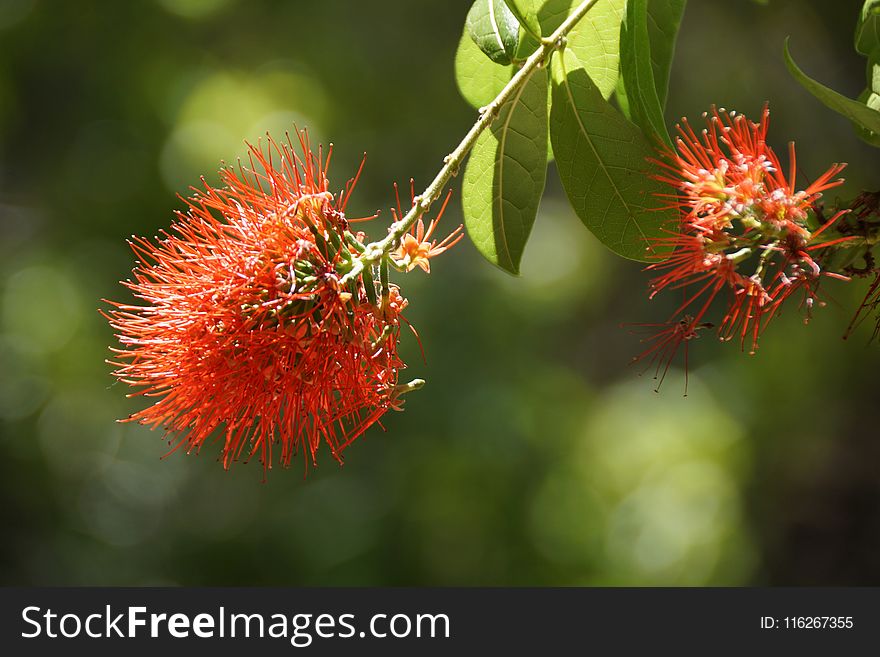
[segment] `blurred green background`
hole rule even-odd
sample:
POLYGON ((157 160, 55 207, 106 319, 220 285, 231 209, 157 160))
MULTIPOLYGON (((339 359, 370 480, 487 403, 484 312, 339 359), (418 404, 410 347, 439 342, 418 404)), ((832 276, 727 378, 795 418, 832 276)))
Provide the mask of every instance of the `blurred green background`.
MULTIPOLYGON (((0 582, 5 584, 592 585, 880 584, 880 445, 876 428, 880 351, 866 327, 847 343, 839 339, 864 289, 864 282, 826 287, 832 300, 806 329, 794 311, 775 321, 754 358, 707 338, 692 344, 689 396, 676 368, 656 395, 651 378, 626 365, 640 344, 620 323, 659 321, 671 310, 660 300, 648 303, 642 266, 615 258, 588 234, 568 209, 553 170, 520 279, 488 266, 467 242, 435 261, 432 274, 398 277, 427 351, 427 367, 410 338, 404 347, 412 374, 430 383, 387 420, 387 434, 375 427, 347 451, 343 470, 326 453, 318 471, 304 481, 299 467, 273 471, 265 485, 256 462, 223 472, 210 445, 198 456, 164 455, 162 434, 114 421, 135 409, 103 361, 114 338, 98 311, 101 298, 125 298, 118 280, 128 276, 133 260, 123 240, 132 233, 152 235, 170 222, 180 192, 244 152, 242 141, 300 124, 318 140, 336 143, 333 177, 340 188, 367 150, 367 168, 350 210, 355 216, 386 208, 372 230, 381 233, 392 201, 392 181, 426 183, 475 118, 454 87, 453 57, 470 0, 276 1, 212 0, 94 1, 0 0, 0 582)), ((780 152, 795 138, 803 177, 817 177, 833 160, 850 162, 843 196, 878 187, 878 152, 858 141, 846 121, 826 110, 789 78, 780 55, 785 35, 804 70, 854 97, 864 88, 864 62, 850 47, 859 0, 691 1, 674 66, 668 117, 697 116, 714 103, 756 116, 765 99, 772 103, 771 139, 780 152)), ((457 190, 446 228, 461 222, 457 190)))

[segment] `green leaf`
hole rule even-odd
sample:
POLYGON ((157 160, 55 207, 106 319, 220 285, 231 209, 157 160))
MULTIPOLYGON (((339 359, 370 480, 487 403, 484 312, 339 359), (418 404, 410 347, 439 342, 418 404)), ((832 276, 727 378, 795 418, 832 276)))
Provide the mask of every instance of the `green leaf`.
POLYGON ((572 0, 505 0, 508 6, 523 28, 520 34, 520 40, 516 58, 525 59, 537 50, 540 44, 540 38, 549 36, 563 22, 570 12, 572 0))
POLYGON ((670 142, 663 115, 663 111, 656 88, 652 63, 649 30, 648 0, 628 0, 627 5, 626 17, 620 28, 620 46, 621 52, 620 71, 631 118, 646 134, 666 143, 670 142))
POLYGON ((514 67, 510 65, 504 66, 494 63, 481 52, 465 30, 459 43, 455 58, 455 75, 459 90, 467 102, 476 109, 486 106, 497 96, 510 80, 514 72, 514 67))
POLYGON ((620 77, 616 91, 618 101, 624 114, 642 128, 645 133, 669 144, 669 138, 663 112, 667 96, 669 76, 678 31, 685 6, 687 0, 628 0, 625 18, 621 25, 620 40, 620 77))
POLYGON ((576 2, 572 0, 507 0, 507 4, 528 33, 533 37, 548 37, 560 26, 570 13, 573 5, 579 4, 580 0, 576 2))
POLYGON ((516 55, 516 59, 521 60, 525 60, 535 52, 541 44, 537 38, 530 34, 527 30, 524 29, 521 31, 519 44, 516 55))
POLYGON ((614 94, 618 107, 621 112, 627 119, 632 120, 629 101, 626 94, 626 90, 622 76, 620 76, 614 94))
MULTIPOLYGON (((460 92, 466 101, 477 110, 490 104, 503 89, 516 71, 513 65, 502 66, 494 63, 485 56, 474 43, 465 30, 459 43, 455 58, 455 77, 460 92)), ((547 157, 550 162, 553 158, 552 151, 548 138, 547 143, 548 148, 547 157)), ((548 114, 549 112, 549 93, 548 98, 548 114)))
POLYGON ((868 87, 872 92, 880 93, 880 45, 868 55, 867 72, 867 81, 868 87))
MULTIPOLYGON (((580 66, 586 70, 602 91, 605 98, 609 98, 616 85, 618 74, 619 27, 625 12, 626 0, 598 0, 576 26, 567 34, 567 46, 564 52, 568 59, 568 69, 580 66)), ((518 53, 519 57, 528 56, 537 46, 536 36, 548 38, 583 0, 506 0, 524 28, 518 53)), ((682 0, 670 0, 675 4, 682 0)))
POLYGON ((648 4, 648 26, 653 74, 656 89, 661 108, 665 108, 668 91, 668 86, 672 62, 678 33, 686 4, 686 0, 651 0, 648 4))
POLYGON ((857 23, 854 40, 856 50, 862 54, 867 55, 880 46, 880 0, 866 0, 863 5, 859 19, 857 23))
MULTIPOLYGON (((876 111, 880 111, 880 46, 873 49, 868 57, 867 76, 868 86, 858 98, 858 102, 863 103, 869 108, 876 111)), ((874 132, 858 125, 854 125, 856 132, 860 139, 875 147, 880 147, 880 133, 874 132)))
POLYGON ((501 64, 510 64, 516 53, 519 40, 519 22, 503 0, 476 0, 466 18, 466 28, 474 42, 492 61, 501 64))
POLYGON ((856 126, 874 133, 880 134, 880 113, 864 104, 842 95, 807 76, 796 64, 792 58, 789 49, 789 41, 787 38, 784 45, 784 56, 786 64, 790 72, 803 87, 829 108, 851 120, 856 126))
MULTIPOLYGON (((880 95, 869 89, 865 89, 858 98, 858 102, 864 103, 870 108, 876 110, 880 110, 880 95)), ((860 139, 873 146, 880 147, 880 134, 873 132, 854 124, 856 132, 860 139)))
POLYGON ((653 177, 656 171, 648 159, 654 153, 640 130, 627 120, 604 99, 601 91, 582 68, 565 71, 563 62, 557 58, 554 62, 553 99, 550 120, 550 133, 561 181, 571 204, 582 221, 601 242, 620 255, 635 260, 645 260, 650 238, 661 237, 662 227, 676 221, 676 210, 665 207, 658 195, 669 194, 669 189, 653 177))
MULTIPOLYGON (((619 74, 619 52, 620 26, 626 12, 626 0, 599 0, 588 12, 585 16, 568 34, 566 47, 561 54, 565 61, 565 70, 572 71, 578 68, 584 69, 606 99, 610 97, 616 86, 619 74)), ((576 2, 569 2, 570 6, 580 4, 576 2)), ((554 78, 554 83, 562 82, 554 78)))
POLYGON ((503 106, 494 122, 478 139, 471 152, 464 174, 462 193, 466 229, 477 249, 492 263, 513 274, 518 274, 522 255, 536 216, 546 177, 548 129, 547 103, 548 79, 546 68, 536 70, 515 96, 503 106))

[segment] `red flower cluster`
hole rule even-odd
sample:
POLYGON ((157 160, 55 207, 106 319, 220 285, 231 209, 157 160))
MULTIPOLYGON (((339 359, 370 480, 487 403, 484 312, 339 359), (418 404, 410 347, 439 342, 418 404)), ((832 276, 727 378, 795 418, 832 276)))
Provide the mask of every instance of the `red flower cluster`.
POLYGON ((266 470, 275 458, 286 467, 300 449, 306 450, 313 465, 322 442, 339 462, 344 449, 389 410, 401 407, 400 393, 414 386, 398 386, 398 375, 405 366, 397 351, 402 309, 408 304, 394 284, 374 282, 372 268, 350 285, 339 282, 363 249, 364 233, 352 233, 344 211, 356 177, 336 199, 329 191, 327 169, 331 155, 312 154, 305 133, 300 133, 301 158, 291 144, 271 141, 250 148, 249 166, 221 170, 222 189, 205 184, 185 201, 189 207, 156 242, 135 237, 130 244, 140 260, 132 280, 123 282, 146 306, 110 302, 115 308, 106 314, 119 338, 115 376, 140 390, 138 394, 157 399, 154 404, 128 418, 177 435, 177 447, 198 451, 213 433, 223 441, 222 462, 227 469, 233 461, 258 455, 266 470))
POLYGON ((669 197, 680 211, 680 222, 664 237, 654 240, 650 247, 659 261, 647 267, 656 275, 650 283, 651 297, 666 289, 682 291, 683 299, 667 323, 648 325, 654 335, 645 340, 647 347, 634 360, 648 359, 649 365, 656 363, 661 381, 680 345, 698 336, 700 329, 715 328, 721 340, 736 340, 754 354, 761 332, 787 299, 798 295, 807 320, 816 301, 821 275, 841 277, 823 270, 821 259, 824 249, 848 238, 824 240, 820 236, 842 216, 840 212, 821 225, 811 226, 813 205, 824 191, 844 182, 834 178, 846 165, 835 164, 804 190, 795 190, 796 168, 794 145, 790 144, 789 178, 784 177, 779 159, 766 142, 769 110, 765 107, 759 124, 721 108, 706 115, 707 128, 697 135, 685 119, 677 128, 675 144, 657 164, 665 170, 658 178, 674 187, 677 193, 669 197), (727 308, 717 325, 706 320, 714 300, 722 298, 727 308))

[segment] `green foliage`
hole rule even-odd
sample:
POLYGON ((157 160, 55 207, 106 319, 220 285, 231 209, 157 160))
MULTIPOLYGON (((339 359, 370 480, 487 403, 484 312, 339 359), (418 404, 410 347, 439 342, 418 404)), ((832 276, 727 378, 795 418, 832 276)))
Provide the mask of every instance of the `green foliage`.
MULTIPOLYGON (((552 65, 533 75, 500 112, 490 130, 480 136, 470 154, 463 185, 465 221, 471 240, 490 262, 511 273, 516 273, 537 213, 551 147, 564 150, 558 169, 567 193, 583 223, 608 247, 627 258, 644 259, 648 235, 656 235, 668 214, 655 209, 654 195, 664 190, 651 176, 651 142, 669 141, 663 113, 672 55, 685 1, 597 0, 566 36, 564 47, 553 55, 552 65), (616 91, 622 115, 606 101, 616 91), (552 81, 555 89, 551 95, 537 86, 552 81), (548 113, 552 118, 552 139, 548 139, 548 113), (544 98, 547 104, 539 111, 534 102, 544 98), (544 154, 534 150, 544 144, 544 154)), ((476 108, 487 106, 513 77, 515 66, 499 66, 499 54, 512 52, 499 33, 487 30, 485 25, 498 3, 476 2, 468 17, 468 32, 474 39, 463 36, 456 58, 456 77, 463 96, 476 108), (498 37, 488 46, 492 34, 498 37)), ((528 56, 540 46, 539 39, 550 37, 581 2, 574 0, 507 0, 510 17, 521 25, 518 56, 528 56)))
POLYGON ((569 200, 582 222, 607 246, 623 257, 638 260, 646 259, 647 238, 659 236, 663 222, 675 220, 674 210, 658 210, 655 195, 666 192, 664 185, 652 178, 652 167, 647 160, 653 153, 642 132, 628 121, 605 100, 602 93, 583 68, 566 70, 562 60, 554 60, 553 98, 550 119, 550 133, 561 179, 569 200))
MULTIPOLYGON (((880 111, 880 47, 874 49, 868 59, 868 68, 867 72, 868 86, 858 98, 858 102, 863 103, 869 108, 876 111, 880 111)), ((876 147, 880 147, 880 134, 857 125, 856 128, 857 133, 862 140, 871 145, 876 147)))
POLYGON ((472 240, 481 254, 494 264, 511 273, 517 274, 525 245, 533 226, 544 187, 546 174, 548 130, 547 101, 548 86, 546 68, 536 70, 515 96, 503 106, 491 127, 480 136, 472 150, 465 172, 462 193, 466 227, 472 240))
POLYGON ((668 86, 672 62, 679 29, 686 5, 686 0, 651 0, 647 3, 648 27, 653 75, 658 97, 661 107, 665 107, 668 91, 668 86))
POLYGON ((489 104, 501 91, 510 80, 514 71, 513 65, 502 66, 493 62, 481 51, 470 37, 466 27, 459 43, 455 58, 455 77, 460 92, 466 101, 473 107, 477 109, 489 104))
MULTIPOLYGON (((599 0, 587 14, 569 33, 566 48, 560 55, 565 61, 565 70, 573 71, 579 68, 585 71, 598 88, 605 99, 609 98, 617 85, 619 70, 620 26, 626 12, 626 0, 599 0)), ((548 26, 556 22, 556 13, 550 13, 548 20, 548 26)), ((554 79, 554 83, 558 83, 562 80, 554 79)), ((553 4, 551 0, 545 7, 553 4)), ((570 4, 580 4, 576 2, 570 4)))
POLYGON ((466 18, 466 28, 468 33, 480 50, 493 61, 501 65, 510 64, 516 54, 519 38, 519 22, 507 6, 503 0, 476 0, 466 18))
POLYGON ((880 93, 880 47, 874 49, 868 58, 867 71, 867 75, 868 89, 876 93, 880 93))
MULTIPOLYGON (((857 99, 859 103, 863 103, 868 107, 880 112, 880 95, 874 92, 870 89, 865 89, 857 99)), ((880 135, 857 125, 855 125, 856 132, 860 139, 873 146, 880 147, 880 135)))
POLYGON ((862 54, 868 55, 880 46, 880 0, 865 0, 856 28, 854 41, 856 50, 862 54))
POLYGON ((632 120, 629 100, 626 94, 626 88, 622 74, 618 80, 617 85, 615 89, 614 96, 618 106, 623 115, 628 119, 632 120))
POLYGON ((621 26, 621 69, 615 93, 618 105, 626 117, 637 121, 642 128, 668 142, 663 113, 666 102, 670 72, 679 28, 687 0, 641 0, 637 3, 629 2, 626 17, 621 26), (634 118, 626 84, 635 93, 642 98, 634 118), (646 57, 649 61, 650 74, 647 70, 646 57))
POLYGON ((649 34, 648 0, 628 0, 626 15, 620 29, 620 46, 621 52, 620 73, 630 118, 647 134, 660 141, 669 142, 669 137, 664 121, 662 104, 660 100, 654 75, 655 68, 652 59, 652 46, 649 34))
MULTIPOLYGON (((789 51, 788 38, 784 45, 784 55, 786 64, 790 72, 801 85, 829 108, 852 121, 857 130, 866 131, 880 135, 880 112, 856 100, 850 99, 809 77, 795 63, 789 51)), ((869 137, 869 143, 873 143, 874 135, 869 137)))
POLYGON ((850 120, 858 136, 867 143, 880 148, 880 0, 865 0, 855 29, 854 46, 858 52, 868 57, 866 78, 867 86, 857 99, 853 100, 823 85, 805 74, 795 63, 790 53, 787 38, 784 47, 785 62, 791 73, 799 83, 829 108, 850 120))
POLYGON ((516 57, 519 60, 525 60, 539 48, 540 42, 536 37, 530 34, 527 30, 523 29, 520 33, 520 39, 516 57))
POLYGON ((507 0, 507 4, 528 33, 533 37, 548 37, 558 28, 569 14, 572 6, 580 3, 569 0, 507 0))

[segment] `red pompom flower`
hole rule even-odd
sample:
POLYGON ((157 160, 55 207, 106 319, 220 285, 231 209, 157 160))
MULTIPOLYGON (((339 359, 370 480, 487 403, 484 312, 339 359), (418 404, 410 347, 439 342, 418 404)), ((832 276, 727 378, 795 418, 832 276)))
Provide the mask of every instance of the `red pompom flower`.
POLYGON ((257 456, 267 470, 276 461, 286 467, 301 448, 313 465, 322 443, 341 464, 343 450, 389 410, 401 408, 401 394, 423 383, 398 384, 400 372, 406 367, 398 353, 401 313, 408 303, 395 285, 387 282, 387 271, 371 266, 349 284, 340 282, 364 249, 364 233, 352 232, 344 211, 357 177, 335 198, 326 178, 330 155, 312 154, 305 133, 299 134, 301 158, 290 142, 268 141, 250 149, 249 164, 221 170, 222 188, 215 188, 206 183, 185 201, 189 207, 156 242, 136 237, 130 243, 139 260, 132 280, 123 282, 144 305, 110 302, 114 308, 106 313, 122 346, 116 352, 115 376, 155 402, 128 418, 177 436, 174 449, 199 450, 213 433, 222 443, 222 465, 257 456))
POLYGON ((798 296, 807 321, 817 300, 820 279, 822 275, 846 278, 823 270, 822 259, 825 249, 849 238, 826 239, 824 233, 843 215, 842 211, 818 226, 813 206, 825 191, 844 182, 834 178, 846 165, 835 164, 803 190, 796 190, 796 162, 793 142, 789 148, 789 176, 785 177, 779 159, 766 141, 770 111, 766 106, 757 124, 734 112, 714 110, 706 116, 707 127, 698 135, 685 119, 678 127, 674 148, 667 149, 662 160, 656 162, 664 171, 658 178, 677 190, 670 198, 681 214, 677 225, 651 244, 651 252, 664 254, 647 268, 655 275, 650 284, 652 297, 664 290, 678 290, 683 299, 667 322, 643 326, 652 330, 644 351, 634 359, 658 364, 656 373, 661 380, 680 345, 699 336, 699 328, 715 328, 721 340, 737 340, 743 349, 756 350, 760 334, 785 301, 798 296), (717 299, 727 306, 719 322, 708 322, 710 310, 717 299))

